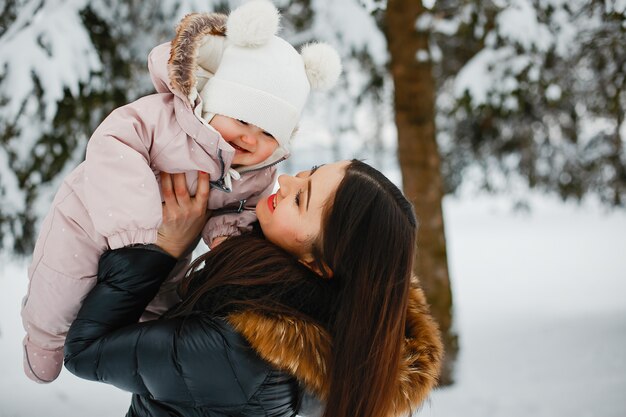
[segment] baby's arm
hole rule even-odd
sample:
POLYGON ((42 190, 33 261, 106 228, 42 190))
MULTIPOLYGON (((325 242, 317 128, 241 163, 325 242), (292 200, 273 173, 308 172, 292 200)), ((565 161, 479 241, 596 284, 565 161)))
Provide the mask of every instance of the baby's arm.
POLYGON ((110 114, 95 131, 88 144, 85 165, 85 202, 96 231, 106 237, 110 249, 114 249, 133 244, 150 244, 156 241, 158 227, 161 221, 161 200, 158 183, 150 164, 151 157, 150 151, 155 133, 152 125, 144 120, 142 113, 146 105, 135 106, 136 102, 117 109, 110 114))
POLYGON ((256 220, 256 216, 254 206, 247 206, 240 212, 221 214, 215 214, 210 218, 205 227, 202 234, 205 243, 212 249, 231 236, 236 236, 240 235, 242 231, 251 230, 250 225, 256 220))
POLYGON ((29 270, 30 285, 22 306, 22 318, 27 335, 24 340, 24 369, 28 377, 38 382, 52 382, 61 370, 62 351, 65 335, 80 306, 81 301, 95 283, 95 273, 99 255, 108 247, 116 248, 134 243, 154 243, 161 218, 160 196, 155 177, 148 163, 150 156, 148 151, 152 135, 148 126, 139 120, 139 111, 131 106, 114 111, 97 129, 89 142, 86 161, 66 179, 55 199, 52 210, 45 220, 35 248, 33 264, 29 270))

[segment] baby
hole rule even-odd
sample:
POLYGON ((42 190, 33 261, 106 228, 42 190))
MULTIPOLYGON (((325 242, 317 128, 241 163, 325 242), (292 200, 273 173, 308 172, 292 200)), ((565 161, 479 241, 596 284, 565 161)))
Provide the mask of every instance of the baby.
MULTIPOLYGON (((195 193, 198 170, 209 173, 212 189, 208 207, 213 213, 201 234, 207 245, 213 246, 222 239, 247 229, 255 219, 254 208, 257 201, 272 192, 276 175, 275 165, 289 156, 289 145, 310 89, 327 89, 337 81, 341 68, 337 53, 327 45, 317 44, 304 47, 301 55, 288 43, 277 36, 279 13, 269 1, 254 0, 233 11, 228 18, 220 14, 190 14, 182 20, 171 43, 155 47, 149 57, 149 70, 157 92, 113 111, 96 130, 88 143, 85 161, 65 178, 42 225, 29 270, 30 284, 22 306, 22 316, 26 334, 24 341, 24 370, 29 378, 42 383, 54 381, 60 373, 66 332, 77 314, 83 299, 95 283, 99 258, 104 251, 136 244, 155 244, 162 214, 159 172, 185 173, 190 193, 195 193)), ((157 317, 178 302, 175 283, 183 274, 191 256, 189 252, 179 263, 144 314, 144 319, 157 317)))

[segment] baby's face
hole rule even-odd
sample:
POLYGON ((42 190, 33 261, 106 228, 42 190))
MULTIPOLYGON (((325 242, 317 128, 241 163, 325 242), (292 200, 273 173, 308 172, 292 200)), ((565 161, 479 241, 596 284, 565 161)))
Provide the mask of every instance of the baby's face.
POLYGON ((267 159, 278 148, 278 142, 272 135, 253 125, 243 121, 220 115, 215 115, 209 124, 217 130, 222 136, 235 150, 235 155, 232 162, 232 166, 245 166, 254 165, 267 159))

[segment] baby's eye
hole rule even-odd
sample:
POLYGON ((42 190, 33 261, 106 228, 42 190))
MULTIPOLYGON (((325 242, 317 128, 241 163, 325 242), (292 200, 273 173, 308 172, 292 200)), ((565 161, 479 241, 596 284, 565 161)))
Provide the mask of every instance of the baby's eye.
POLYGON ((247 126, 248 125, 250 124, 242 120, 238 119, 238 122, 242 123, 242 124, 247 126))
POLYGON ((275 139, 273 135, 268 132, 264 131, 263 130, 263 134, 268 137, 272 139, 275 139))

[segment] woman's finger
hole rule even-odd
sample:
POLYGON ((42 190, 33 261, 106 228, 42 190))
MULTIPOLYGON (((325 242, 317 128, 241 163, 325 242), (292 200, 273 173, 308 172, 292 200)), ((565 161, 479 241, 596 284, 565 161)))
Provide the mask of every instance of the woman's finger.
POLYGON ((208 173, 199 170, 198 174, 197 189, 195 197, 195 202, 203 211, 203 212, 207 210, 209 194, 210 194, 210 177, 208 173))
POLYGON ((184 207, 188 207, 191 203, 191 198, 187 186, 186 177, 184 173, 179 173, 177 174, 173 174, 173 186, 175 195, 178 202, 179 206, 184 207))
POLYGON ((161 185, 161 189, 164 200, 167 206, 173 207, 178 205, 176 198, 172 181, 171 174, 164 172, 160 172, 161 185))
POLYGON ((198 179, 198 197, 191 198, 188 193, 185 174, 173 174, 162 178, 169 195, 163 207, 163 220, 158 230, 156 244, 177 258, 184 253, 190 245, 196 242, 199 235, 208 220, 207 204, 209 181, 208 174, 202 172, 198 179))

